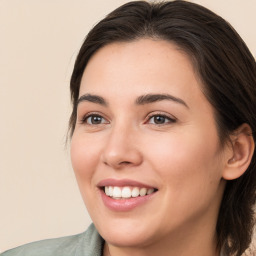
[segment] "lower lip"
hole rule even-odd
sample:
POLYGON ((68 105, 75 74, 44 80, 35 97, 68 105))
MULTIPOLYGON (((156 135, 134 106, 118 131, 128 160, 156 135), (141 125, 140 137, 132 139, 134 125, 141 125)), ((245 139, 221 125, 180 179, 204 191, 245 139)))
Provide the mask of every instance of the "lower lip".
POLYGON ((114 199, 108 196, 100 189, 100 192, 104 205, 111 210, 116 211, 122 212, 129 211, 144 204, 150 200, 152 199, 156 192, 153 193, 149 195, 133 198, 125 199, 114 199))

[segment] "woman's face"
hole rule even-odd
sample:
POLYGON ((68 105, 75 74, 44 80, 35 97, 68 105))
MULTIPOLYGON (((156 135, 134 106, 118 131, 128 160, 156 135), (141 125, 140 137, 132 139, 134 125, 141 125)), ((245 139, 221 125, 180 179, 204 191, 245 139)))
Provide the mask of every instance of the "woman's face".
POLYGON ((213 109, 201 91, 202 86, 196 76, 189 58, 172 43, 159 40, 142 39, 137 41, 125 43, 114 43, 101 48, 90 60, 84 72, 81 84, 77 114, 77 121, 71 144, 71 157, 74 170, 82 196, 92 219, 98 230, 105 240, 111 244, 122 246, 145 246, 167 238, 184 239, 195 234, 208 237, 214 233, 220 203, 225 185, 221 175, 225 166, 224 152, 220 147, 214 118, 213 109))

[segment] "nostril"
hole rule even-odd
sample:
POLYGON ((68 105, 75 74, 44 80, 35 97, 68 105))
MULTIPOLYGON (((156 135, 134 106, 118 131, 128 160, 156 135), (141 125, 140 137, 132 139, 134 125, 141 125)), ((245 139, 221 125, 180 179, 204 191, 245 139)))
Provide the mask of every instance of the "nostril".
POLYGON ((123 161, 118 164, 120 165, 122 164, 127 165, 132 163, 128 161, 127 161, 123 161))
POLYGON ((105 148, 103 152, 101 157, 102 161, 104 164, 113 168, 120 169, 124 167, 133 166, 137 166, 141 164, 143 160, 142 154, 136 149, 130 148, 132 149, 126 148, 113 148, 113 144, 111 149, 111 144, 110 146, 105 148))

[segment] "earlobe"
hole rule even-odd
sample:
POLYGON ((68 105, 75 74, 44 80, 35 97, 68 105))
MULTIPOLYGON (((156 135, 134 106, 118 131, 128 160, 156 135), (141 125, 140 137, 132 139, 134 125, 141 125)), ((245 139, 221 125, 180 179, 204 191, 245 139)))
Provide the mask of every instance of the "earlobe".
POLYGON ((227 159, 225 168, 224 168, 222 177, 226 180, 233 180, 239 178, 246 171, 249 166, 254 152, 255 146, 254 139, 253 141, 252 131, 249 125, 248 124, 244 124, 239 127, 231 137, 232 149, 231 147, 232 156, 229 155, 228 159, 227 159))

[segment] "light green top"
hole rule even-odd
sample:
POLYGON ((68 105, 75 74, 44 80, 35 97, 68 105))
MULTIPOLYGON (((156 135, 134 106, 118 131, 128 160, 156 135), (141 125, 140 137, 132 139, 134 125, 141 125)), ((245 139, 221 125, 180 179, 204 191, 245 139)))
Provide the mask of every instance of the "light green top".
POLYGON ((102 256, 104 241, 98 233, 93 224, 91 224, 87 230, 83 233, 76 235, 59 238, 53 239, 49 239, 31 243, 12 249, 0 254, 0 256, 102 256))
MULTIPOLYGON (((53 239, 49 239, 31 243, 12 249, 0 254, 0 256, 103 256, 103 251, 104 241, 95 228, 94 224, 91 224, 87 230, 83 233, 76 235, 64 237, 53 239)), ((225 256, 222 252, 220 256, 225 256)))

